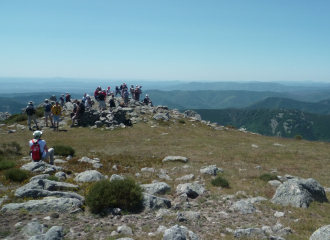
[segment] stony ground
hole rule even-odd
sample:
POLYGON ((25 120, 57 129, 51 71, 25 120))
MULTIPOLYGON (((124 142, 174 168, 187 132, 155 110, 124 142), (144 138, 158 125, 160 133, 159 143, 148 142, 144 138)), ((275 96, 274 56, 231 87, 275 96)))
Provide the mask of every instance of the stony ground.
MULTIPOLYGON (((101 127, 97 129, 81 128, 69 129, 65 119, 61 122, 63 132, 55 132, 45 127, 45 139, 49 145, 62 143, 71 146, 77 150, 76 157, 66 162, 66 156, 57 156, 65 162, 55 164, 72 172, 65 181, 72 183, 75 176, 79 173, 94 167, 90 164, 77 162, 84 156, 91 158, 99 158, 103 167, 96 169, 109 177, 113 174, 132 177, 142 184, 150 183, 155 180, 166 183, 172 188, 163 197, 171 200, 171 209, 150 210, 134 213, 124 212, 120 215, 101 216, 93 214, 86 208, 81 213, 35 213, 22 210, 18 211, 1 213, 0 222, 0 239, 29 239, 22 235, 24 226, 28 223, 34 221, 44 224, 47 230, 53 226, 60 226, 64 228, 65 239, 117 239, 126 235, 117 233, 117 227, 125 225, 129 226, 133 232, 132 239, 163 239, 163 231, 158 227, 163 226, 168 228, 176 224, 185 226, 202 239, 233 239, 235 229, 259 228, 270 229, 274 235, 281 236, 285 239, 308 239, 315 230, 330 222, 330 218, 326 214, 330 209, 330 204, 314 202, 308 209, 285 207, 271 203, 271 199, 277 188, 257 178, 264 173, 274 173, 282 176, 289 174, 306 178, 311 177, 316 179, 325 187, 330 185, 325 167, 329 162, 328 143, 309 142, 286 139, 270 138, 200 122, 171 111, 169 112, 172 117, 169 122, 151 119, 156 112, 167 114, 167 110, 159 109, 152 113, 147 111, 142 115, 138 109, 133 127, 125 128, 118 126, 113 130, 101 127), (182 197, 176 190, 177 185, 185 182, 195 182, 205 187, 207 191, 194 199, 182 197), (216 177, 199 172, 201 168, 214 164, 225 171, 217 174, 227 178, 230 184, 229 189, 212 186, 210 182, 216 177), (239 211, 230 209, 238 201, 253 198, 260 196, 269 200, 253 203, 257 211, 245 215, 239 211), (169 155, 180 155, 188 158, 188 163, 162 163, 161 159, 169 155), (175 179, 189 174, 194 174, 194 179, 187 181, 175 181, 175 179), (152 167, 156 172, 141 172, 142 167, 152 167), (168 178, 159 177, 163 172, 168 178), (179 123, 179 119, 184 119, 185 123, 179 123), (117 170, 113 169, 116 164, 117 170), (178 217, 182 213, 183 217, 178 217)), ((32 132, 21 129, 26 123, 19 123, 23 126, 2 126, 0 142, 4 143, 14 139, 24 147, 30 138, 32 132), (17 129, 16 133, 6 134, 9 128, 17 129)), ((12 191, 23 185, 5 180, 2 175, 0 187, 0 197, 6 195, 10 197, 4 203, 28 201, 29 199, 15 199, 12 191)), ((76 192, 82 195, 86 194, 86 185, 80 183, 80 189, 76 192)), ((21 165, 26 163, 20 156, 17 162, 21 165)), ((23 150, 24 157, 28 151, 23 150)))

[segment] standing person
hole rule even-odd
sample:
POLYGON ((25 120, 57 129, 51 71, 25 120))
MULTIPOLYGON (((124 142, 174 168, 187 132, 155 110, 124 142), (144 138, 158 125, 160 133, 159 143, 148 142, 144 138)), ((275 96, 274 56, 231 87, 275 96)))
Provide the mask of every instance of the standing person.
POLYGON ((129 94, 127 89, 125 89, 124 92, 123 96, 124 94, 124 103, 127 108, 128 106, 128 100, 129 94))
POLYGON ((55 124, 57 121, 57 130, 59 126, 59 125, 61 110, 62 112, 62 107, 60 106, 58 101, 56 101, 56 103, 52 108, 51 110, 53 114, 53 118, 54 122, 53 127, 54 127, 54 131, 56 130, 56 126, 55 124))
POLYGON ((94 97, 97 102, 99 102, 99 90, 100 92, 99 88, 96 88, 95 92, 94 90, 94 97))
POLYGON ((71 102, 71 96, 67 91, 66 97, 65 95, 66 102, 71 102))
POLYGON ((52 110, 52 105, 50 104, 48 99, 45 99, 44 110, 45 117, 46 127, 48 127, 48 116, 49 118, 52 126, 53 128, 53 122, 51 108, 52 110))
MULTIPOLYGON (((139 89, 139 93, 142 98, 142 86, 140 86, 139 89)), ((140 99, 139 100, 140 102, 140 99)))
POLYGON ((91 100, 89 95, 87 94, 86 93, 85 107, 85 108, 89 109, 91 105, 91 100))
POLYGON ((104 94, 100 91, 99 94, 99 110, 101 111, 106 109, 105 102, 105 98, 106 98, 104 94))
POLYGON ((140 91, 137 85, 136 86, 134 93, 135 99, 137 101, 139 101, 140 95, 140 91))
POLYGON ((115 99, 114 100, 114 95, 112 95, 111 99, 109 101, 110 107, 110 111, 112 108, 116 108, 115 99))
POLYGON ((63 107, 64 105, 64 103, 65 97, 63 93, 59 99, 61 101, 60 106, 63 107))
POLYGON ((130 90, 131 98, 134 99, 135 99, 134 96, 134 86, 132 83, 130 90))
POLYGON ((108 97, 109 96, 111 95, 111 87, 108 87, 106 92, 108 97))
POLYGON ((39 129, 36 118, 35 113, 36 113, 36 109, 33 105, 33 103, 31 100, 28 104, 28 105, 25 111, 28 117, 28 122, 29 130, 32 130, 31 125, 31 121, 33 120, 37 128, 38 129, 39 129))
POLYGON ((85 110, 85 105, 79 101, 76 102, 76 103, 78 107, 77 108, 76 113, 72 118, 72 125, 70 126, 71 128, 75 126, 74 125, 75 120, 80 119, 82 116, 85 110))
POLYGON ((31 150, 31 156, 34 162, 38 162, 41 160, 46 160, 49 156, 50 160, 49 161, 51 165, 53 165, 54 157, 54 149, 52 148, 48 148, 45 140, 42 140, 41 137, 43 133, 42 131, 35 131, 33 134, 34 139, 33 139, 29 141, 29 145, 31 150))
POLYGON ((120 88, 117 86, 116 85, 115 92, 116 98, 117 96, 117 94, 121 94, 120 88))

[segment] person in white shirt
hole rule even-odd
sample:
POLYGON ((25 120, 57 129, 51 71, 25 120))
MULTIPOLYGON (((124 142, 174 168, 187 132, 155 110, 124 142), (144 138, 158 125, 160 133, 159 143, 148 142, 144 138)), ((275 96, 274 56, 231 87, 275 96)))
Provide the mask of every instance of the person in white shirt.
MULTIPOLYGON (((29 143, 30 148, 37 142, 40 146, 41 159, 39 160, 33 160, 34 162, 38 162, 41 160, 46 160, 49 156, 50 160, 50 164, 53 165, 54 159, 54 149, 52 148, 48 148, 45 140, 41 140, 41 137, 43 133, 42 131, 35 131, 33 134, 34 139, 30 140, 29 143)), ((32 154, 31 152, 31 156, 32 158, 32 154)))

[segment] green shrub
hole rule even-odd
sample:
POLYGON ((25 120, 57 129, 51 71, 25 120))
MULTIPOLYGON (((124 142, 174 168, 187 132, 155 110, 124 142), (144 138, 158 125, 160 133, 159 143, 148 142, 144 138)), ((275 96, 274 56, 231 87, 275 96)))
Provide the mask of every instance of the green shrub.
POLYGON ((37 118, 45 117, 44 116, 44 107, 41 107, 37 108, 37 109, 35 114, 37 118))
POLYGON ((182 124, 185 124, 185 120, 181 119, 178 121, 178 122, 182 124))
POLYGON ((297 140, 302 140, 304 138, 300 135, 296 135, 295 138, 297 140))
POLYGON ((59 179, 55 176, 50 176, 46 179, 53 181, 59 181, 59 179))
POLYGON ((229 182, 225 179, 219 176, 220 177, 218 177, 211 181, 211 184, 214 186, 220 186, 224 188, 229 188, 229 182))
POLYGON ((2 161, 0 161, 0 171, 7 169, 12 168, 16 166, 16 163, 12 161, 8 161, 4 160, 2 161))
POLYGON ((8 124, 9 123, 14 123, 18 122, 27 121, 28 117, 27 115, 15 114, 14 114, 10 116, 6 119, 1 122, 8 124))
POLYGON ((69 155, 74 156, 75 152, 75 151, 72 147, 68 146, 61 145, 57 145, 53 147, 54 149, 54 154, 57 155, 63 156, 67 156, 69 155))
POLYGON ((259 180, 260 179, 267 182, 273 180, 277 180, 277 176, 275 174, 271 174, 267 173, 265 174, 263 174, 259 176, 259 180))
POLYGON ((18 182, 22 182, 27 179, 29 178, 29 172, 25 170, 22 170, 13 168, 5 171, 4 176, 5 174, 6 179, 8 179, 12 181, 18 182))
POLYGON ((100 212, 105 208, 120 208, 124 210, 128 210, 132 209, 140 204, 142 200, 143 196, 143 190, 140 185, 136 183, 133 179, 126 178, 123 180, 116 180, 112 181, 106 180, 100 181, 94 184, 91 188, 86 196, 86 205, 90 208, 91 212, 95 213, 100 212))
POLYGON ((21 153, 20 152, 22 147, 15 141, 13 141, 9 143, 3 143, 1 146, 2 150, 1 148, 0 154, 3 155, 13 155, 13 154, 17 155, 21 155, 21 153))
POLYGON ((170 126, 170 122, 168 121, 166 121, 162 119, 158 120, 157 121, 158 125, 163 126, 170 126))

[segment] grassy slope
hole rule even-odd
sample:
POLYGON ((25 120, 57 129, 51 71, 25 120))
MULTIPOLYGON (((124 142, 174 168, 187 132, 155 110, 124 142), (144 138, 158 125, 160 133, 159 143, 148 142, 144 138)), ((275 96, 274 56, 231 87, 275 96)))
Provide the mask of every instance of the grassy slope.
MULTIPOLYGON (((239 132, 231 130, 215 131, 199 123, 191 123, 186 120, 187 124, 181 125, 160 126, 156 128, 151 128, 149 123, 142 123, 127 129, 118 129, 113 131, 91 130, 87 128, 81 128, 71 129, 67 132, 54 132, 47 129, 43 136, 49 147, 59 144, 68 145, 76 149, 77 156, 67 167, 78 173, 91 167, 87 164, 79 164, 75 161, 82 156, 99 157, 104 167, 99 171, 110 176, 113 163, 117 164, 120 172, 132 175, 137 172, 143 167, 150 167, 171 169, 175 166, 183 166, 179 163, 162 163, 161 159, 168 155, 180 155, 188 157, 192 168, 190 172, 197 174, 201 166, 215 164, 225 170, 224 176, 229 180, 231 188, 220 190, 210 185, 210 177, 204 177, 207 183, 206 188, 211 191, 211 195, 216 199, 219 195, 236 193, 238 191, 244 191, 254 196, 264 196, 270 199, 274 193, 268 184, 256 178, 261 174, 268 173, 273 169, 277 169, 279 175, 291 174, 305 178, 315 178, 325 187, 330 187, 327 166, 330 161, 330 144, 322 142, 296 141, 298 140, 269 137, 239 132), (251 147, 252 143, 258 145, 257 149, 251 147), (281 147, 272 144, 279 143, 285 145, 281 147), (261 170, 255 169, 256 166, 261 166, 261 170), (160 135, 167 132, 167 135, 160 135)), ((268 202, 257 207, 261 210, 270 209, 274 211, 292 211, 290 215, 281 219, 281 223, 294 229, 297 233, 285 239, 308 239, 312 232, 321 226, 329 224, 330 218, 328 214, 330 207, 330 203, 313 203, 309 209, 300 209, 275 205, 268 202), (301 219, 298 223, 293 222, 294 219, 301 219)), ((24 155, 28 154, 29 149, 27 145, 32 136, 32 131, 19 131, 9 136, 12 138, 0 137, 0 144, 16 140, 23 148, 24 155)), ((141 182, 150 183, 156 176, 143 177, 141 182)), ((178 177, 186 173, 179 173, 172 177, 178 177)), ((171 183, 172 189, 175 189, 175 185, 171 183)))

